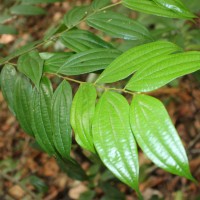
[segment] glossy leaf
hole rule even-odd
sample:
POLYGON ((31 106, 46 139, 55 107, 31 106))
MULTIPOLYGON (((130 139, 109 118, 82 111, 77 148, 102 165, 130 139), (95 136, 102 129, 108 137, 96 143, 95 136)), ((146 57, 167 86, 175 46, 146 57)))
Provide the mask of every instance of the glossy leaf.
POLYGON ((19 120, 20 125, 24 131, 28 134, 32 136, 34 136, 33 129, 32 131, 31 125, 31 121, 32 103, 32 86, 30 82, 26 77, 21 74, 19 74, 15 82, 14 95, 14 108, 16 115, 18 122, 19 120))
POLYGON ((19 71, 26 75, 27 77, 31 79, 38 89, 43 70, 43 62, 44 62, 40 57, 38 51, 32 51, 19 57, 17 65, 19 71))
POLYGON ((74 26, 78 25, 78 24, 88 13, 89 7, 87 6, 77 6, 79 7, 75 7, 71 10, 66 13, 64 17, 64 24, 69 28, 73 27, 74 26))
POLYGON ((68 82, 64 80, 58 87, 55 92, 52 99, 52 116, 53 136, 53 141, 55 146, 57 150, 63 158, 70 158, 70 152, 71 148, 72 138, 71 131, 72 133, 70 122, 70 113, 72 98, 72 92, 71 87, 68 82))
POLYGON ((143 64, 147 62, 151 59, 156 59, 160 56, 161 56, 175 52, 180 50, 180 47, 179 47, 172 43, 165 41, 156 41, 158 42, 154 42, 138 46, 131 49, 127 51, 120 56, 111 63, 103 72, 98 79, 97 82, 104 83, 111 83, 125 78, 132 74, 136 71, 140 69, 143 69, 143 64))
POLYGON ((137 147, 131 129, 129 122, 129 105, 126 99, 121 95, 117 93, 108 91, 103 94, 98 103, 95 111, 95 115, 93 121, 93 126, 92 128, 94 145, 100 157, 103 162, 113 174, 119 178, 120 180, 136 190, 139 195, 138 182, 139 171, 138 160, 138 156, 137 147))
POLYGON ((143 12, 149 14, 157 15, 159 16, 171 18, 179 18, 190 19, 196 17, 192 13, 183 11, 181 12, 182 9, 180 9, 180 12, 176 12, 168 7, 159 6, 158 4, 151 0, 123 0, 122 3, 125 7, 127 7, 136 11, 143 12))
POLYGON ((162 103, 158 100, 152 97, 145 95, 136 95, 133 100, 131 104, 130 115, 130 121, 133 132, 138 144, 145 154, 158 166, 171 173, 181 176, 183 176, 189 179, 194 180, 190 173, 187 156, 181 141, 171 121, 165 108, 162 103))
POLYGON ((190 51, 192 52, 187 52, 183 53, 168 55, 161 57, 158 59, 152 59, 151 61, 144 64, 142 69, 137 72, 136 73, 131 79, 126 86, 126 89, 134 91, 140 91, 144 92, 151 91, 163 86, 173 80, 184 75, 194 72, 200 69, 200 52, 190 51))
POLYGON ((100 70, 105 68, 117 57, 121 54, 121 52, 117 50, 111 49, 101 49, 97 48, 99 49, 93 49, 78 53, 72 56, 58 69, 57 73, 63 74, 66 75, 77 75, 92 72, 100 70))
POLYGON ((128 40, 148 39, 152 40, 149 32, 143 25, 136 21, 118 13, 110 11, 104 11, 102 12, 98 12, 88 17, 87 20, 88 25, 94 28, 102 31, 112 36, 112 37, 121 38, 128 40))
POLYGON ((75 138, 78 144, 84 148, 94 153, 95 153, 94 144, 93 146, 92 129, 92 122, 94 115, 96 98, 97 96, 95 87, 92 84, 88 83, 83 83, 85 84, 81 84, 77 92, 74 97, 72 105, 71 113, 71 117, 70 121, 75 134, 75 138))
POLYGON ((51 120, 51 103, 53 92, 51 84, 49 80, 45 77, 41 80, 39 91, 36 87, 33 92, 32 103, 33 109, 31 122, 33 131, 36 139, 39 145, 50 155, 51 155, 55 154, 55 150, 53 140, 53 136, 51 120))
POLYGON ((37 15, 42 15, 46 14, 46 11, 43 9, 42 8, 31 5, 22 4, 20 5, 16 5, 10 8, 10 12, 13 14, 18 15, 28 15, 32 16, 37 15))
POLYGON ((45 60, 44 65, 44 72, 54 73, 57 72, 61 65, 62 66, 69 58, 69 57, 73 55, 73 53, 69 52, 58 52, 60 53, 55 53, 47 59, 45 60))
POLYGON ((110 2, 111 4, 111 0, 93 0, 91 5, 94 10, 97 10, 108 5, 110 2))
POLYGON ((8 104, 9 108, 13 114, 15 114, 14 109, 14 99, 13 95, 14 91, 15 83, 17 77, 17 73, 15 69, 12 65, 6 64, 3 68, 1 72, 0 81, 0 82, 2 93, 4 97, 8 104))
POLYGON ((72 30, 68 32, 62 34, 60 39, 63 44, 70 49, 71 49, 77 52, 82 52, 90 49, 97 48, 112 48, 112 45, 111 45, 100 38, 98 37, 94 34, 88 31, 84 30, 72 30))

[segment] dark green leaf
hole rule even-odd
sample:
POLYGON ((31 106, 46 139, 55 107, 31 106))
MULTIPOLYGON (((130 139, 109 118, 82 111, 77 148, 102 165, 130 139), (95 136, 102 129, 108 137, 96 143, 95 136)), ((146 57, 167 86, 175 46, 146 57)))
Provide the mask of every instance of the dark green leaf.
POLYGON ((105 68, 117 57, 121 54, 121 52, 117 50, 111 49, 93 49, 78 53, 72 56, 58 69, 57 73, 63 74, 66 75, 77 75, 92 72, 100 70, 105 68))
POLYGON ((92 4, 91 5, 94 10, 97 10, 108 5, 110 2, 111 4, 111 0, 93 0, 92 4))
POLYGON ((70 28, 79 24, 79 23, 88 13, 89 7, 87 6, 78 6, 80 7, 75 7, 71 10, 66 13, 64 17, 64 22, 67 27, 70 28))
POLYGON ((126 99, 121 95, 117 93, 108 91, 103 94, 98 103, 95 111, 95 115, 93 120, 93 124, 92 128, 94 145, 100 157, 103 162, 113 174, 119 178, 120 180, 136 190, 139 195, 138 181, 139 171, 138 156, 137 147, 131 129, 129 122, 129 105, 126 99))
POLYGON ((39 145, 50 155, 51 155, 55 154, 55 150, 53 140, 53 136, 51 120, 51 107, 52 103, 51 103, 53 92, 51 84, 49 80, 45 77, 44 76, 41 80, 39 91, 36 87, 35 90, 34 88, 32 100, 33 99, 33 105, 32 117, 31 122, 33 131, 36 139, 39 145))
POLYGON ((180 47, 179 47, 172 43, 165 41, 156 41, 158 42, 154 42, 138 46, 131 49, 127 51, 120 56, 111 63, 103 72, 98 79, 97 82, 104 83, 111 83, 125 78, 132 74, 136 71, 142 69, 143 69, 143 63, 149 62, 149 60, 153 58, 156 59, 159 57, 181 50, 180 47))
POLYGON ((8 25, 0 25, 0 34, 17 34, 17 31, 14 26, 8 25))
POLYGON ((31 79, 36 86, 38 89, 43 70, 43 65, 44 61, 40 58, 38 51, 33 51, 19 57, 17 65, 19 71, 21 72, 31 79))
POLYGON ((32 86, 30 82, 26 77, 21 74, 17 77, 15 84, 14 93, 14 108, 16 115, 17 118, 23 130, 28 134, 32 136, 34 136, 34 134, 31 127, 31 123, 32 101, 32 86))
POLYGON ((165 7, 157 5, 154 1, 150 0, 123 0, 122 3, 124 6, 137 11, 142 12, 149 14, 152 14, 164 17, 175 18, 179 18, 190 19, 195 17, 196 16, 189 12, 173 12, 175 11, 169 8, 170 7, 165 7))
POLYGON ((152 97, 145 95, 136 95, 133 100, 131 105, 130 116, 130 121, 133 133, 139 145, 146 155, 158 166, 171 173, 181 176, 183 176, 189 179, 194 180, 190 173, 187 156, 181 141, 171 121, 165 108, 162 103, 158 100, 152 97))
POLYGON ((159 58, 154 58, 143 64, 143 68, 137 72, 136 73, 131 79, 126 86, 127 89, 134 91, 140 91, 145 92, 154 90, 162 86, 179 77, 196 71, 200 69, 200 52, 190 51, 192 52, 188 52, 182 53, 163 56, 159 58))
POLYGON ((46 183, 40 178, 36 176, 32 175, 33 176, 28 176, 28 180, 29 179, 31 184, 36 188, 36 190, 42 193, 44 193, 48 192, 48 187, 46 183))
POLYGON ((87 191, 83 193, 81 193, 79 200, 93 200, 95 196, 95 191, 91 190, 90 190, 88 191, 87 191))
POLYGON ((2 93, 4 97, 8 104, 9 108, 13 114, 15 113, 14 110, 14 99, 13 95, 14 91, 15 83, 17 77, 17 73, 15 69, 12 65, 6 64, 3 68, 1 72, 0 81, 0 82, 2 93))
POLYGON ((17 5, 10 8, 10 12, 13 14, 18 15, 42 15, 46 14, 46 11, 43 9, 39 7, 34 6, 30 5, 22 4, 21 5, 17 5))
POLYGON ((72 139, 72 133, 70 122, 70 113, 72 98, 72 92, 71 87, 68 82, 64 80, 58 87, 55 92, 52 99, 52 118, 53 134, 53 138, 54 144, 57 150, 63 158, 70 158, 70 154, 72 139))
POLYGON ((94 34, 88 31, 84 30, 72 30, 68 32, 62 34, 60 39, 63 44, 70 49, 71 49, 77 52, 80 52, 95 48, 112 48, 112 45, 104 41, 100 38, 98 37, 94 34))
POLYGON ((121 38, 128 40, 148 39, 152 40, 149 32, 143 25, 136 21, 118 13, 110 11, 104 11, 102 12, 98 12, 95 14, 88 17, 87 20, 88 25, 94 28, 102 31, 112 36, 112 37, 121 38))
POLYGON ((69 59, 69 57, 73 55, 73 53, 69 52, 58 52, 60 53, 55 53, 47 59, 44 63, 44 72, 56 73, 61 66, 69 59))
POLYGON ((84 148, 94 153, 95 153, 94 144, 93 146, 92 129, 92 122, 94 115, 96 98, 97 96, 95 87, 92 84, 86 83, 82 84, 81 84, 73 100, 71 112, 71 117, 70 121, 75 134, 75 138, 78 144, 84 148))

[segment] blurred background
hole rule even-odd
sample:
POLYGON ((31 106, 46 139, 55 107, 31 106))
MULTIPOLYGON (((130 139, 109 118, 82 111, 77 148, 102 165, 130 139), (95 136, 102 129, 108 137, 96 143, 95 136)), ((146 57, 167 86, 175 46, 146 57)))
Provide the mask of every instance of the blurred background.
MULTIPOLYGON (((88 152, 84 151, 74 142, 73 148, 72 152, 82 167, 90 176, 92 180, 86 181, 78 181, 71 178, 59 167, 54 158, 50 157, 41 151, 33 139, 22 131, 15 117, 11 114, 0 90, 0 200, 22 200, 36 199, 53 200, 133 200, 137 199, 135 192, 119 181, 98 161, 93 162, 88 157, 88 152)), ((25 45, 41 39, 55 29, 62 20, 65 13, 75 6, 86 4, 90 4, 92 0, 42 0, 0 0, 0 57, 5 57, 12 54, 15 50, 25 45)), ((152 95, 160 99, 164 102, 185 146, 189 160, 192 173, 195 178, 200 182, 200 71, 183 77, 172 82, 165 88, 153 92, 152 95)), ((158 168, 139 151, 140 167, 140 189, 146 200, 169 200, 173 199, 178 200, 200 200, 200 187, 192 182, 180 177, 172 175, 158 168)), ((187 50, 200 50, 200 18, 196 18, 194 22, 181 20, 167 19, 134 12, 120 6, 115 9, 125 15, 138 20, 150 30, 155 39, 166 39, 175 43, 187 50)), ((108 41, 112 42, 114 46, 124 51, 134 46, 144 43, 146 41, 127 41, 116 39, 114 40, 100 32, 95 31, 96 34, 108 41)), ((62 51, 66 51, 65 47, 58 41, 52 41, 39 48, 40 52, 62 51)), ((185 4, 198 16, 200 16, 200 4, 199 0, 184 0, 185 4)), ((80 28, 92 31, 84 22, 80 24, 80 28)), ((56 77, 51 77, 53 84, 56 85, 58 81, 56 77)), ((91 78, 84 75, 76 78, 81 79, 91 78)), ((74 91, 79 85, 73 84, 74 91)), ((13 62, 18 61, 14 59, 13 62)))

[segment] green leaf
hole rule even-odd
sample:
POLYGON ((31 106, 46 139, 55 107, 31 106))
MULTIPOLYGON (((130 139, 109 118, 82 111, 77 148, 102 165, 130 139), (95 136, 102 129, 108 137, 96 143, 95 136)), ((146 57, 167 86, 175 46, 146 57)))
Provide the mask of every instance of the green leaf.
POLYGON ((118 13, 110 11, 104 11, 102 12, 98 12, 95 14, 88 17, 87 20, 88 25, 94 28, 102 31, 112 36, 112 37, 121 38, 128 40, 133 40, 148 39, 152 40, 149 32, 143 25, 136 21, 118 13))
POLYGON ((70 122, 70 113, 72 98, 72 92, 71 87, 68 82, 64 80, 58 87, 55 92, 52 99, 52 118, 53 134, 53 138, 54 144, 57 150, 63 158, 70 158, 70 154, 72 139, 72 133, 70 122))
POLYGON ((23 3, 35 4, 42 3, 50 3, 61 2, 64 0, 19 0, 23 3))
POLYGON ((13 16, 7 14, 4 14, 0 15, 0 24, 4 24, 7 20, 11 19, 13 16))
POLYGON ((184 75, 194 72, 200 69, 200 52, 190 51, 192 52, 186 52, 182 53, 163 56, 159 58, 156 58, 152 59, 144 64, 142 69, 137 72, 136 73, 131 79, 126 86, 126 89, 133 91, 135 91, 146 92, 151 91, 163 86, 173 80, 184 75))
POLYGON ((28 52, 34 48, 34 46, 35 46, 40 43, 41 43, 41 40, 37 40, 39 41, 32 42, 26 45, 25 45, 22 47, 16 50, 8 56, 4 58, 1 58, 0 60, 0 64, 3 64, 8 61, 23 54, 28 52))
POLYGON ((60 39, 63 44, 70 49, 71 49, 77 52, 82 52, 90 49, 97 48, 113 48, 112 45, 111 45, 100 38, 98 37, 94 34, 88 31, 84 30, 72 30, 68 32, 62 34, 60 39))
POLYGON ((39 7, 34 6, 30 5, 22 4, 21 5, 17 5, 10 8, 10 10, 11 14, 20 15, 28 15, 32 16, 37 15, 42 15, 46 14, 46 11, 43 9, 39 7))
POLYGON ((64 17, 64 24, 69 28, 73 27, 79 24, 79 23, 88 13, 89 7, 87 6, 77 6, 79 7, 75 7, 71 10, 66 13, 64 17))
POLYGON ((92 128, 94 145, 100 157, 103 162, 113 174, 119 178, 120 180, 136 190, 139 195, 138 180, 139 172, 137 147, 134 138, 129 122, 129 105, 126 99, 121 95, 117 93, 108 91, 103 94, 98 103, 95 111, 95 115, 93 120, 93 124, 92 128))
POLYGON ((14 108, 16 115, 17 118, 23 130, 28 134, 32 136, 34 136, 34 134, 31 127, 31 121, 32 103, 32 86, 30 82, 26 77, 21 74, 19 74, 15 82, 14 95, 14 108))
POLYGON ((131 104, 130 115, 130 121, 133 132, 137 142, 145 154, 158 166, 171 173, 181 176, 183 176, 189 179, 194 180, 194 179, 190 173, 187 156, 181 141, 171 121, 165 108, 162 103, 158 100, 152 97, 145 95, 136 95, 133 100, 131 104))
POLYGON ((81 193, 79 200, 93 200, 95 196, 95 191, 94 190, 91 190, 81 193))
POLYGON ((111 3, 111 0, 93 0, 91 5, 94 10, 97 10, 106 6, 110 3, 111 3))
POLYGON ((17 34, 17 31, 13 25, 12 26, 10 25, 0 25, 0 35, 3 34, 17 34))
POLYGON ((172 43, 165 41, 159 41, 155 42, 149 43, 135 47, 127 51, 113 61, 103 72, 98 79, 97 82, 102 83, 111 83, 125 78, 132 74, 136 71, 140 69, 143 69, 143 63, 149 62, 149 60, 153 58, 156 59, 161 56, 175 52, 180 50, 180 47, 179 47, 172 43))
POLYGON ((123 0, 122 3, 124 6, 136 11, 143 12, 149 14, 157 15, 159 16, 171 18, 177 18, 190 19, 195 17, 196 16, 189 12, 173 12, 175 11, 169 8, 170 7, 165 7, 157 5, 154 1, 150 0, 123 0))
POLYGON ((8 104, 9 108, 13 114, 15 114, 14 109, 14 99, 13 95, 14 91, 15 83, 17 77, 17 73, 15 69, 12 65, 6 64, 3 68, 1 72, 0 81, 0 82, 2 93, 4 97, 8 104))
POLYGON ((71 110, 71 117, 70 121, 75 134, 75 138, 78 144, 84 148, 94 153, 95 153, 94 144, 93 146, 92 129, 92 122, 94 115, 96 98, 97 96, 95 87, 92 84, 88 83, 83 83, 85 84, 81 84, 77 92, 74 97, 71 110))
POLYGON ((60 53, 56 52, 58 53, 52 53, 54 54, 49 57, 49 58, 45 60, 44 65, 44 72, 54 73, 57 72, 61 65, 62 66, 68 59, 70 59, 68 58, 74 54, 70 52, 58 52, 60 53))
POLYGON ((44 61, 40 58, 38 51, 32 51, 19 57, 17 65, 19 71, 21 72, 31 79, 34 84, 35 84, 38 89, 43 70, 43 65, 44 61))
POLYGON ((58 69, 57 73, 63 74, 66 75, 77 75, 92 72, 104 69, 117 57, 121 54, 121 52, 117 50, 113 49, 101 49, 97 48, 99 49, 93 49, 78 53, 72 56, 58 69))
POLYGON ((33 131, 36 139, 39 145, 50 155, 51 155, 55 154, 55 150, 53 140, 53 136, 51 120, 51 109, 52 101, 51 103, 53 92, 52 87, 50 82, 46 77, 42 77, 39 89, 35 88, 34 87, 32 100, 33 102, 32 107, 33 105, 32 117, 31 122, 33 131))

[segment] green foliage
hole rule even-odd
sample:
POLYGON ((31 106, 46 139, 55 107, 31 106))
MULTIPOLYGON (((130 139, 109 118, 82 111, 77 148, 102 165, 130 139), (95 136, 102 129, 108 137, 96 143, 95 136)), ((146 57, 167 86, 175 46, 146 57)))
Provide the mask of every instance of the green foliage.
MULTIPOLYGON (((65 14, 63 22, 42 40, 23 47, 7 57, 0 59, 0 64, 5 64, 14 58, 18 57, 17 70, 10 64, 6 64, 1 71, 0 82, 3 95, 12 111, 16 116, 23 130, 31 135, 45 152, 57 159, 59 165, 70 177, 80 180, 88 180, 88 176, 81 167, 70 155, 72 144, 72 128, 75 135, 76 142, 83 148, 90 151, 89 155, 94 156, 93 160, 99 158, 112 173, 116 177, 135 190, 141 200, 142 198, 139 189, 139 168, 137 143, 145 154, 159 167, 169 172, 195 181, 190 172, 187 156, 184 148, 176 130, 164 106, 159 100, 141 93, 152 91, 164 86, 173 80, 182 76, 200 70, 200 51, 191 51, 185 52, 178 45, 166 40, 166 36, 161 35, 166 32, 174 42, 177 37, 179 41, 184 39, 177 35, 173 38, 171 31, 177 31, 176 24, 184 27, 185 21, 169 21, 160 17, 187 19, 191 20, 195 17, 180 0, 126 0, 113 4, 108 0, 95 0, 89 5, 76 7, 65 14), (123 6, 137 11, 160 16, 148 19, 144 24, 146 17, 142 20, 132 19, 111 8, 118 5, 123 6), (61 41, 64 45, 66 52, 46 52, 40 53, 35 49, 53 39, 61 41), (83 21, 96 30, 101 36, 96 35, 91 31, 81 30, 79 26, 83 21), (48 74, 59 77, 56 82, 58 86, 54 91, 48 74), (96 73, 96 78, 89 83, 82 80, 91 72, 96 73), (81 84, 76 92, 72 93, 72 88, 67 81, 81 84), (153 24, 159 21, 160 29, 148 30, 147 26, 151 25, 153 20, 153 24), (133 98, 131 106, 123 95, 118 93, 125 93, 133 98), (79 81, 67 76, 84 74, 79 81), (114 82, 121 81, 118 88, 113 87, 114 82), (103 40, 102 33, 108 36, 108 41, 103 40), (60 79, 66 79, 61 82, 60 79)), ((17 14, 19 8, 23 6, 28 7, 27 12, 34 4, 39 3, 55 2, 57 0, 35 1, 22 0, 22 4, 10 9, 17 14)), ((103 188, 106 195, 102 199, 119 198, 108 193, 108 189, 114 191, 112 187, 108 186, 103 188)), ((89 192, 81 196, 81 199, 92 199, 96 194, 89 192)), ((183 32, 187 32, 191 28, 188 26, 183 32)), ((95 168, 95 173, 99 170, 99 166, 95 168)), ((120 199, 125 197, 119 193, 120 199)), ((30 14, 34 14, 34 9, 39 7, 35 7, 30 14)), ((114 178, 109 173, 109 179, 114 178)), ((23 9, 21 14, 26 14, 23 9)))

